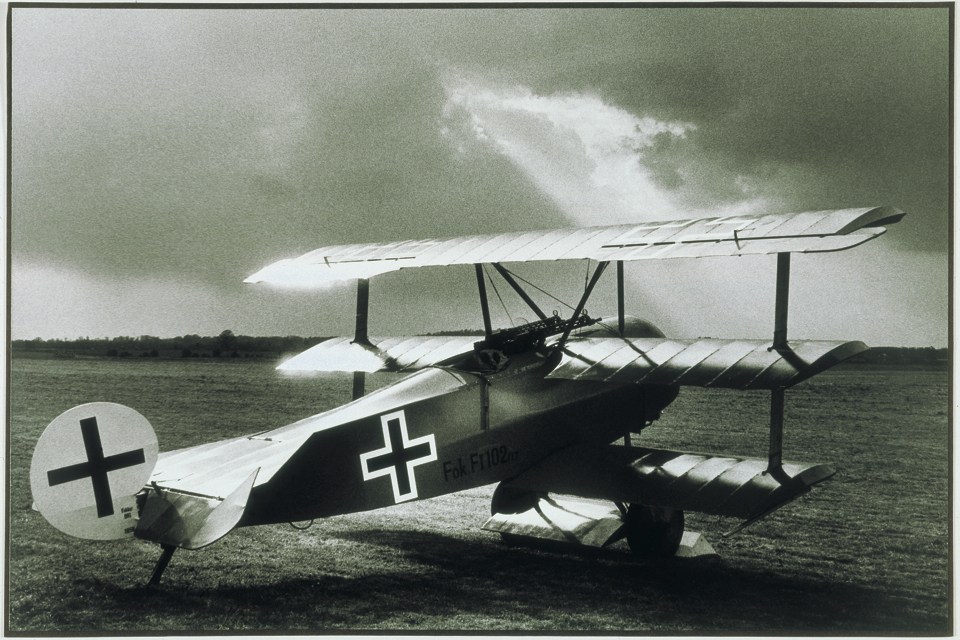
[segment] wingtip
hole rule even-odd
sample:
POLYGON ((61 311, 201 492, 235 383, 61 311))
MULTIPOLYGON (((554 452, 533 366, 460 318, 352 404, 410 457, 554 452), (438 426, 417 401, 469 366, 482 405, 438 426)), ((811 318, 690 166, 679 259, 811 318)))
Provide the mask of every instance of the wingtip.
POLYGON ((908 214, 896 207, 890 206, 883 206, 875 209, 871 212, 876 218, 863 226, 868 227, 880 227, 895 224, 902 220, 908 214))
POLYGON ((863 213, 857 216, 837 232, 837 235, 847 235, 855 232, 861 229, 878 229, 898 222, 907 214, 894 206, 880 206, 863 210, 863 213))

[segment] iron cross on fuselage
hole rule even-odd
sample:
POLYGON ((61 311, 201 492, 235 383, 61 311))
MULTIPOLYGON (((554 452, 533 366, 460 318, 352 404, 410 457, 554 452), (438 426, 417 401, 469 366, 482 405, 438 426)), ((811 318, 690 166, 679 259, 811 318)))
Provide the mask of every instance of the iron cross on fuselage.
POLYGON ((387 474, 391 477, 396 503, 417 497, 416 481, 413 475, 413 467, 436 460, 437 456, 433 434, 409 440, 404 411, 381 416, 385 444, 384 448, 364 454, 360 456, 364 481, 387 474))

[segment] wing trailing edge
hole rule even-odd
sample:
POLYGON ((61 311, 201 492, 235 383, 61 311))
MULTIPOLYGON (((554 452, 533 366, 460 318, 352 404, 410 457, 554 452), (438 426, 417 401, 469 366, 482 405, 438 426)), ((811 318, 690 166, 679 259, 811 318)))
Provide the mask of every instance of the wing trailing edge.
POLYGON ((859 245, 884 233, 883 224, 897 223, 905 214, 892 206, 785 214, 718 217, 606 226, 393 242, 326 246, 292 259, 284 259, 269 265, 246 279, 247 283, 265 282, 282 285, 312 286, 343 279, 364 279, 405 268, 467 264, 588 259, 607 261, 759 255, 792 252, 823 252, 844 250, 859 245))

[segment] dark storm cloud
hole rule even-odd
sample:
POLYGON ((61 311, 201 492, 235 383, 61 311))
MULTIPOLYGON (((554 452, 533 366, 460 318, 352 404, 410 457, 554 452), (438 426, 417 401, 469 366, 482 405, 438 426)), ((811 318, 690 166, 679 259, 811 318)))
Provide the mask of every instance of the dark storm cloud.
POLYGON ((949 18, 947 8, 768 8, 598 11, 579 14, 565 25, 572 43, 564 63, 536 87, 545 93, 573 86, 593 88, 631 111, 692 122, 697 128, 685 150, 694 156, 667 156, 676 166, 698 164, 715 173, 705 182, 688 186, 687 196, 699 206, 737 195, 724 192, 721 181, 740 174, 781 191, 792 210, 855 206, 867 202, 893 202, 925 221, 911 227, 895 241, 916 248, 945 250, 947 241, 949 161, 949 18), (777 182, 777 168, 799 168, 819 184, 798 186, 777 182), (589 55, 603 41, 605 56, 589 55))
MULTIPOLYGON (((635 114, 693 122, 692 145, 651 153, 664 186, 681 187, 676 167, 700 164, 703 181, 687 184, 686 196, 699 207, 738 197, 730 176, 743 175, 765 183, 773 166, 809 165, 837 183, 789 198, 799 208, 880 202, 922 206, 921 214, 945 225, 946 203, 928 192, 946 190, 947 42, 946 9, 764 9, 737 9, 339 12, 307 11, 44 11, 42 24, 31 24, 26 10, 14 51, 15 169, 17 202, 31 213, 17 218, 18 248, 40 250, 56 227, 64 251, 89 259, 89 248, 139 228, 157 262, 192 264, 191 255, 217 254, 226 241, 245 249, 297 234, 309 243, 336 241, 362 227, 378 240, 409 227, 413 235, 456 234, 478 227, 462 222, 481 215, 494 228, 517 228, 520 221, 547 213, 543 202, 531 202, 526 185, 503 161, 489 156, 484 167, 458 167, 436 132, 443 95, 437 65, 450 62, 504 73, 542 93, 595 89, 635 114), (74 36, 57 40, 43 37, 43 29, 58 29, 74 36), (508 204, 490 201, 491 190, 512 196, 508 204)), ((944 248, 943 234, 910 237, 916 246, 944 248)))
POLYGON ((15 252, 48 256, 109 272, 177 271, 245 274, 282 255, 327 243, 518 229, 549 217, 553 209, 504 159, 489 153, 478 167, 452 162, 452 151, 438 134, 443 95, 435 63, 419 54, 415 44, 422 32, 389 31, 390 18, 351 11, 276 12, 106 11, 93 13, 67 11, 17 12, 21 44, 14 49, 14 152, 15 252), (51 52, 43 29, 59 29, 75 36, 51 52))

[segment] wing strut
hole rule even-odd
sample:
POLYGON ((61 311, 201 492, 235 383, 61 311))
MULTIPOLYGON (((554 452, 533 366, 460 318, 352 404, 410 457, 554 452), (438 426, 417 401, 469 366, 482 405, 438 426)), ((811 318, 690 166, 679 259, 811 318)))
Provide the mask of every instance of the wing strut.
POLYGON ((791 253, 777 253, 777 272, 775 306, 775 320, 773 349, 788 348, 786 339, 787 331, 788 303, 789 293, 790 263, 791 253))
POLYGON ((488 339, 492 336, 492 329, 488 302, 485 285, 484 272, 480 263, 475 263, 475 267, 478 286, 484 324, 485 338, 488 339))
MULTIPOLYGON (((791 352, 787 342, 787 325, 790 269, 790 252, 777 253, 777 270, 775 304, 774 338, 771 350, 775 350, 784 355, 791 352)), ((771 389, 770 431, 768 466, 766 472, 782 484, 791 479, 782 468, 782 455, 785 391, 783 387, 771 389)))
POLYGON ((618 305, 618 328, 620 337, 624 337, 625 329, 625 310, 624 287, 624 265, 622 260, 617 260, 617 283, 618 305))
MULTIPOLYGON (((370 346, 368 335, 369 279, 358 279, 357 300, 355 335, 353 343, 370 346)), ((364 396, 365 391, 365 373, 361 371, 355 371, 353 375, 353 384, 352 397, 354 401, 364 396)))
POLYGON ((547 316, 534 302, 530 297, 511 276, 507 270, 498 263, 494 262, 492 265, 520 296, 524 301, 538 316, 542 320, 546 320, 547 316))
MULTIPOLYGON (((624 284, 624 267, 623 260, 617 260, 617 289, 618 311, 618 331, 621 338, 623 338, 625 333, 625 307, 624 284)), ((624 446, 631 446, 631 433, 628 428, 624 435, 624 446)), ((643 387, 641 386, 641 395, 643 392, 643 387)))
POLYGON ((571 320, 556 346, 556 351, 561 351, 572 330, 574 327, 574 323, 580 315, 587 301, 600 277, 609 263, 609 261, 604 261, 599 263, 597 268, 577 306, 572 315, 571 320))

